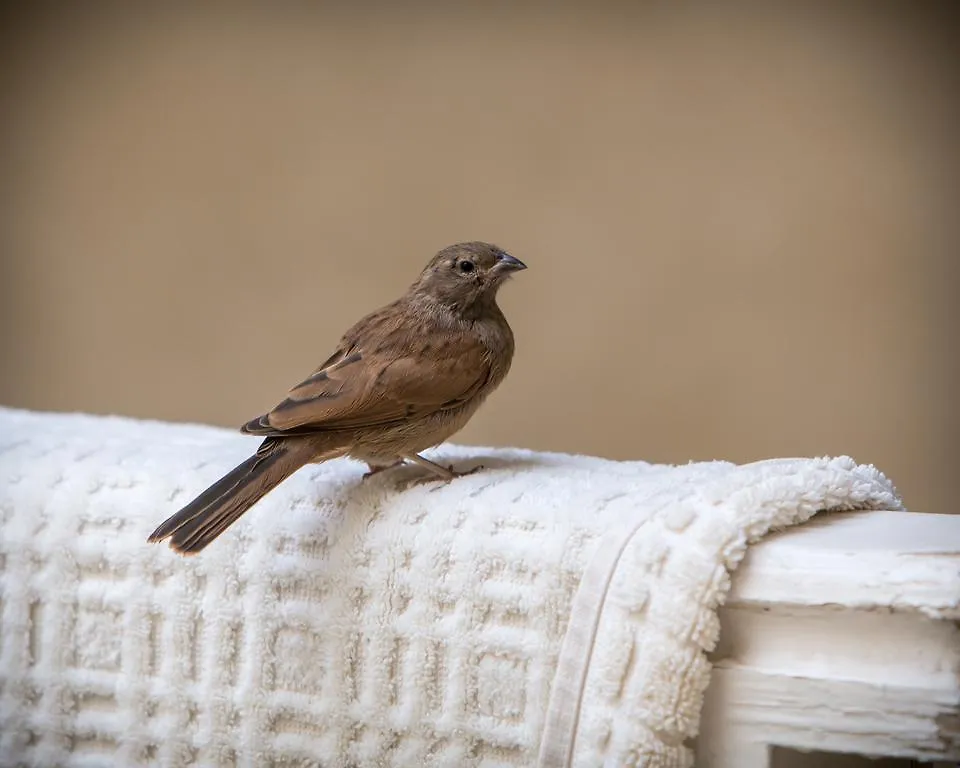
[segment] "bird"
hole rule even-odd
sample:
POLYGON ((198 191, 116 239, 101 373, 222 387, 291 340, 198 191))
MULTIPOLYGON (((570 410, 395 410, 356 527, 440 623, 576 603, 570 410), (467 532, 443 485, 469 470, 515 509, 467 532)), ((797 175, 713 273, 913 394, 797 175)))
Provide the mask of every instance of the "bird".
POLYGON ((198 554, 265 495, 305 465, 347 456, 368 464, 364 478, 410 461, 430 472, 427 478, 448 481, 481 468, 459 473, 419 454, 441 443, 460 430, 508 374, 515 350, 514 334, 497 302, 498 290, 509 277, 527 265, 498 246, 474 240, 450 245, 436 253, 402 297, 362 318, 344 334, 332 354, 270 411, 241 425, 242 434, 264 437, 255 453, 158 526, 147 540, 152 543, 168 540, 170 548, 183 555, 198 554))

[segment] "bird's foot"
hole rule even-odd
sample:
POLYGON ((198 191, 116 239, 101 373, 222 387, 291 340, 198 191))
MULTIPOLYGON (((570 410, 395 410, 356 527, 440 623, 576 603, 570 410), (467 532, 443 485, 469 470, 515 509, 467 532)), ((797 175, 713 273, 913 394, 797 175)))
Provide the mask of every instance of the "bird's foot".
POLYGON ((413 481, 411 485, 417 485, 431 483, 437 483, 436 487, 431 489, 432 492, 444 487, 455 479, 471 475, 483 469, 483 465, 478 465, 469 470, 459 471, 454 470, 453 465, 449 465, 445 468, 450 475, 447 476, 426 475, 413 481))
POLYGON ((361 481, 365 481, 371 477, 385 471, 401 466, 405 463, 405 459, 399 459, 391 464, 383 465, 376 465, 368 463, 369 471, 363 474, 361 481))
POLYGON ((443 484, 437 487, 441 487, 456 478, 472 474, 483 468, 479 465, 469 470, 458 472, 454 470, 453 465, 444 466, 423 458, 415 453, 404 458, 430 471, 431 474, 412 480, 408 486, 440 481, 443 484))
POLYGON ((457 478, 471 475, 483 469, 483 465, 478 465, 469 470, 462 471, 458 472, 454 470, 453 465, 448 465, 447 470, 453 475, 447 481, 457 478))

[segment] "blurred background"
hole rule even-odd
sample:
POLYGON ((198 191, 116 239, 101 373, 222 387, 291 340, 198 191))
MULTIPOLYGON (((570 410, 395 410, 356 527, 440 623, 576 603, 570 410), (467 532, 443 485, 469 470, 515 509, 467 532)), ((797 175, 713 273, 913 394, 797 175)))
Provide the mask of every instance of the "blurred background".
POLYGON ((84 411, 235 426, 270 407, 329 353, 342 332, 363 314, 399 295, 439 247, 468 238, 496 241, 530 265, 500 295, 519 342, 513 372, 458 440, 663 462, 847 453, 890 474, 912 510, 950 512, 958 510, 957 250, 960 242, 957 148, 960 124, 956 28, 950 3, 664 4, 581 3, 547 6, 328 3, 312 5, 40 4, 2 11, 0 230, 1 404, 34 409, 84 411))

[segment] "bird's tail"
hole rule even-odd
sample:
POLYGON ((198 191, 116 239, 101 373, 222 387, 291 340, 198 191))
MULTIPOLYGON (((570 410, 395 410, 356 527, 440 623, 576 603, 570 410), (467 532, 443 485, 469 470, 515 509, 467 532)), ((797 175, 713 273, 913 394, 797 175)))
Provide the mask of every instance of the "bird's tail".
POLYGON ((229 472, 191 502, 158 526, 148 539, 149 542, 159 542, 169 538, 171 548, 182 554, 197 554, 221 534, 261 498, 314 457, 311 446, 302 440, 267 438, 255 454, 229 472))

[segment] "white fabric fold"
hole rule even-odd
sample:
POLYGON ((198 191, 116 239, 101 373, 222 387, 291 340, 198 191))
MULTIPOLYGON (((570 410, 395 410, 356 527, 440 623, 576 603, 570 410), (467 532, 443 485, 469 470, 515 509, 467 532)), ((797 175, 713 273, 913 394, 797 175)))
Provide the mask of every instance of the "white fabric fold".
POLYGON ((895 490, 879 471, 846 458, 777 460, 741 466, 717 461, 676 467, 523 451, 443 446, 432 455, 466 468, 481 462, 485 470, 447 484, 405 485, 422 471, 407 467, 361 482, 364 466, 344 460, 304 469, 273 491, 201 555, 188 559, 144 540, 155 525, 255 449, 257 441, 215 428, 99 417, 0 410, 0 765, 234 765, 295 764, 332 766, 688 766, 710 668, 706 656, 720 632, 716 610, 749 543, 773 529, 800 523, 822 509, 899 509, 895 490))

